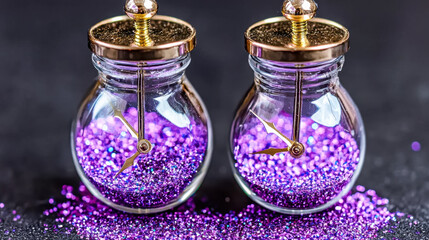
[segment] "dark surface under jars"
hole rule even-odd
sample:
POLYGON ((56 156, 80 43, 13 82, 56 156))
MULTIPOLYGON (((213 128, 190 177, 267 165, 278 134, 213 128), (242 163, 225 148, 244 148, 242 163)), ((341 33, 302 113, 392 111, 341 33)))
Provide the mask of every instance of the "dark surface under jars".
MULTIPOLYGON (((70 125, 80 101, 89 87, 96 74, 92 66, 86 38, 87 29, 99 21, 122 13, 122 1, 34 1, 24 0, 19 3, 12 1, 4 1, 0 10, 0 65, 2 80, 0 90, 2 96, 0 122, 0 202, 4 202, 8 208, 15 208, 24 213, 25 225, 16 225, 17 231, 25 226, 40 228, 40 215, 49 205, 47 200, 51 197, 61 198, 60 189, 64 183, 78 187, 79 179, 73 166, 69 143, 70 125)), ((375 190, 378 194, 390 200, 389 208, 410 214, 421 222, 417 226, 400 225, 397 232, 390 234, 390 238, 408 239, 409 234, 429 228, 429 139, 427 135, 429 131, 429 83, 426 69, 428 64, 429 36, 427 29, 427 11, 429 3, 421 0, 401 1, 365 1, 358 2, 338 1, 319 1, 318 16, 340 22, 351 31, 352 47, 346 58, 344 69, 340 74, 341 81, 353 98, 361 111, 367 132, 367 153, 363 171, 356 183, 375 190), (421 151, 413 152, 410 145, 414 140, 421 143, 421 151)), ((242 1, 167 1, 159 1, 161 14, 170 15, 186 20, 195 26, 198 32, 198 47, 192 54, 193 60, 187 72, 189 78, 205 102, 212 118, 215 135, 215 147, 212 163, 206 179, 196 195, 196 202, 202 208, 207 206, 221 212, 241 209, 251 202, 235 183, 229 166, 227 149, 230 124, 235 109, 253 79, 243 47, 243 33, 246 28, 257 21, 280 14, 281 1, 268 3, 254 0, 242 1), (209 199, 204 204, 200 199, 209 199)), ((429 238, 427 229, 425 235, 420 235, 421 239, 429 238)), ((73 239, 78 237, 66 236, 61 239, 73 239)), ((49 234, 38 237, 50 239, 49 234)))

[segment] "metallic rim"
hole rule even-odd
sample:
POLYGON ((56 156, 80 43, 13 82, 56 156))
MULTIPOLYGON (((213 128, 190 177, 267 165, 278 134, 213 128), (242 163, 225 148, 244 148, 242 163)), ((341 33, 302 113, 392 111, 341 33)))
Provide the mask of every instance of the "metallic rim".
POLYGON ((349 49, 349 32, 345 27, 335 22, 325 19, 315 18, 308 21, 333 26, 340 29, 345 32, 344 36, 340 41, 329 44, 325 44, 316 46, 303 47, 305 48, 286 46, 282 47, 270 45, 254 41, 250 37, 250 32, 255 28, 262 25, 267 24, 285 21, 289 21, 283 17, 274 17, 259 22, 249 27, 245 34, 245 48, 251 55, 268 60, 288 62, 313 62, 330 60, 345 54, 349 49))
POLYGON ((125 15, 107 19, 98 23, 91 28, 88 33, 89 47, 94 54, 114 60, 137 61, 163 60, 177 58, 190 52, 195 48, 196 42, 196 29, 186 22, 176 18, 167 16, 157 15, 152 18, 154 20, 158 20, 177 23, 189 27, 192 31, 189 37, 183 40, 165 44, 145 47, 129 46, 117 45, 104 42, 97 39, 93 36, 93 31, 99 27, 106 24, 128 20, 131 18, 125 15))

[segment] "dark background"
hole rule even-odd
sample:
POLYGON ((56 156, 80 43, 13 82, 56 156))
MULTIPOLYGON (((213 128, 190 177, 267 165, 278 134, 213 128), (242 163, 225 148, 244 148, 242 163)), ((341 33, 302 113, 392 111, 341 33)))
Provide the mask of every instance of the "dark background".
MULTIPOLYGON (((78 185, 79 181, 72 162, 69 144, 69 131, 71 122, 76 113, 78 105, 97 74, 91 63, 89 50, 87 46, 87 30, 94 24, 104 19, 123 14, 124 1, 102 0, 81 1, 75 0, 22 0, 18 1, 3 1, 0 5, 0 97, 0 202, 16 207, 26 214, 26 221, 37 221, 50 196, 59 197, 61 186, 65 184, 78 185)), ((429 99, 429 24, 428 18, 429 0, 386 0, 336 1, 319 0, 318 16, 336 21, 347 27, 351 33, 351 50, 346 56, 346 62, 340 78, 360 109, 366 126, 367 140, 367 151, 364 168, 357 183, 376 190, 382 196, 390 199, 390 208, 410 214, 420 221, 419 232, 429 227, 429 113, 428 109, 429 99), (420 141, 422 148, 418 153, 411 150, 412 141, 420 141)), ((240 0, 219 0, 215 1, 199 0, 159 0, 160 14, 174 16, 190 22, 197 28, 198 46, 192 54, 193 61, 187 71, 187 75, 207 105, 213 123, 215 135, 215 149, 209 173, 196 197, 209 196, 209 205, 219 211, 238 210, 250 202, 232 178, 227 151, 229 128, 236 107, 253 80, 243 43, 243 34, 246 28, 257 21, 280 14, 282 1, 240 0), (228 203, 224 202, 226 197, 232 200, 228 203)), ((407 234, 416 229, 403 226, 397 234, 400 238, 409 238, 407 234)), ((418 238, 429 238, 428 230, 418 238)))

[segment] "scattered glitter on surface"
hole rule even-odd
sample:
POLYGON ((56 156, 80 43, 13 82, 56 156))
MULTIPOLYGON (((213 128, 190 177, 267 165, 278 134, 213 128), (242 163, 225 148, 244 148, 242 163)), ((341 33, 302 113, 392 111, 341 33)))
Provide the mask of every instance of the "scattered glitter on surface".
POLYGON ((413 151, 417 152, 421 150, 421 145, 418 141, 414 141, 413 143, 412 141, 411 147, 413 151))
MULTIPOLYGON (((117 204, 133 208, 151 208, 165 206, 175 201, 192 182, 204 160, 207 146, 207 127, 201 122, 192 122, 186 127, 178 127, 156 113, 152 112, 145 115, 146 138, 152 143, 153 147, 150 153, 140 155, 136 160, 134 165, 114 179, 115 174, 120 170, 126 159, 132 156, 136 151, 137 140, 130 135, 123 124, 117 119, 113 117, 102 118, 94 120, 85 128, 78 130, 76 141, 77 158, 87 178, 100 192, 104 197, 117 204)), ((129 108, 123 115, 137 130, 137 109, 129 108)))
MULTIPOLYGON (((264 154, 251 154, 251 153, 271 148, 287 148, 286 144, 273 134, 268 134, 260 122, 247 124, 252 128, 246 127, 239 134, 235 133, 233 150, 236 169, 247 186, 258 196, 265 201, 276 206, 291 209, 309 209, 323 205, 342 193, 349 183, 360 161, 360 152, 359 147, 353 136, 340 125, 331 128, 320 125, 308 118, 302 118, 301 123, 301 141, 304 145, 306 150, 301 158, 295 159, 287 153, 281 153, 271 156, 264 154)), ((289 136, 292 128, 292 117, 282 115, 271 121, 284 135, 289 136)))
MULTIPOLYGON (((379 197, 372 189, 365 192, 357 192, 347 195, 331 208, 319 213, 301 216, 294 216, 278 214, 262 208, 253 204, 249 205, 239 212, 231 212, 224 214, 213 212, 208 209, 197 210, 192 199, 175 210, 153 215, 133 215, 117 211, 104 205, 89 193, 82 184, 77 195, 69 186, 64 186, 63 194, 69 201, 53 205, 51 209, 45 211, 45 215, 55 215, 57 223, 72 232, 74 231, 83 238, 96 239, 317 239, 370 239, 378 237, 380 232, 391 222, 395 222, 405 214, 391 212, 385 207, 389 200, 379 197)), ((363 189, 360 185, 358 189, 363 189)))
POLYGON ((21 216, 16 209, 11 210, 5 208, 5 204, 4 203, 0 203, 0 239, 13 239, 11 235, 15 233, 17 228, 12 225, 16 224, 21 224, 22 222, 21 216), (2 238, 2 234, 3 236, 5 238, 2 238))

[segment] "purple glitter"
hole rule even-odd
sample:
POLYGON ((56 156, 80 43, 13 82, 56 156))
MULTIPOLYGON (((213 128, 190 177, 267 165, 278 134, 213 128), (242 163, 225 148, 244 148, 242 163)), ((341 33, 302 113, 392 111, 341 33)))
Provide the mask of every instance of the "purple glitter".
MULTIPOLYGON (((234 138, 234 145, 235 166, 244 181, 254 193, 265 201, 276 206, 292 209, 309 209, 323 205, 339 195, 349 183, 355 171, 360 160, 360 153, 358 145, 352 135, 340 125, 331 128, 322 126, 307 118, 302 118, 301 123, 301 142, 305 147, 305 153, 301 158, 295 159, 288 153, 282 153, 271 156, 264 154, 250 154, 252 153, 270 148, 287 148, 286 144, 273 134, 268 134, 260 122, 253 123, 254 127, 247 130, 234 138)), ((291 116, 280 116, 272 121, 285 136, 291 135, 292 121, 291 116)))
POLYGON ((421 149, 421 145, 418 141, 414 141, 411 145, 412 150, 416 152, 420 151, 421 149))
MULTIPOLYGON (((133 208, 151 208, 164 206, 174 202, 192 181, 197 173, 204 158, 207 146, 207 128, 202 122, 190 122, 188 127, 178 127, 156 113, 152 112, 145 115, 146 138, 154 145, 150 153, 140 155, 135 161, 135 165, 114 178, 115 174, 119 171, 126 159, 132 156, 136 151, 137 139, 132 137, 121 122, 113 117, 103 118, 94 120, 85 128, 77 131, 76 144, 76 149, 78 160, 87 178, 104 197, 117 204, 133 208)), ((137 109, 129 108, 123 116, 137 129, 137 109)))
POLYGON ((226 214, 212 212, 208 209, 197 211, 192 199, 185 204, 172 211, 154 215, 133 215, 117 211, 104 205, 89 193, 84 186, 80 187, 78 196, 72 193, 70 188, 65 185, 63 194, 70 200, 66 202, 57 204, 53 209, 45 211, 46 216, 55 213, 58 224, 68 223, 72 226, 67 228, 69 233, 75 232, 84 238, 97 239, 316 239, 369 239, 377 237, 377 232, 387 226, 390 221, 396 221, 397 214, 389 212, 385 205, 389 200, 377 196, 374 191, 360 192, 349 194, 328 210, 319 213, 302 216, 294 216, 278 214, 262 208, 253 204, 247 206, 242 211, 237 213, 232 211, 226 214))

